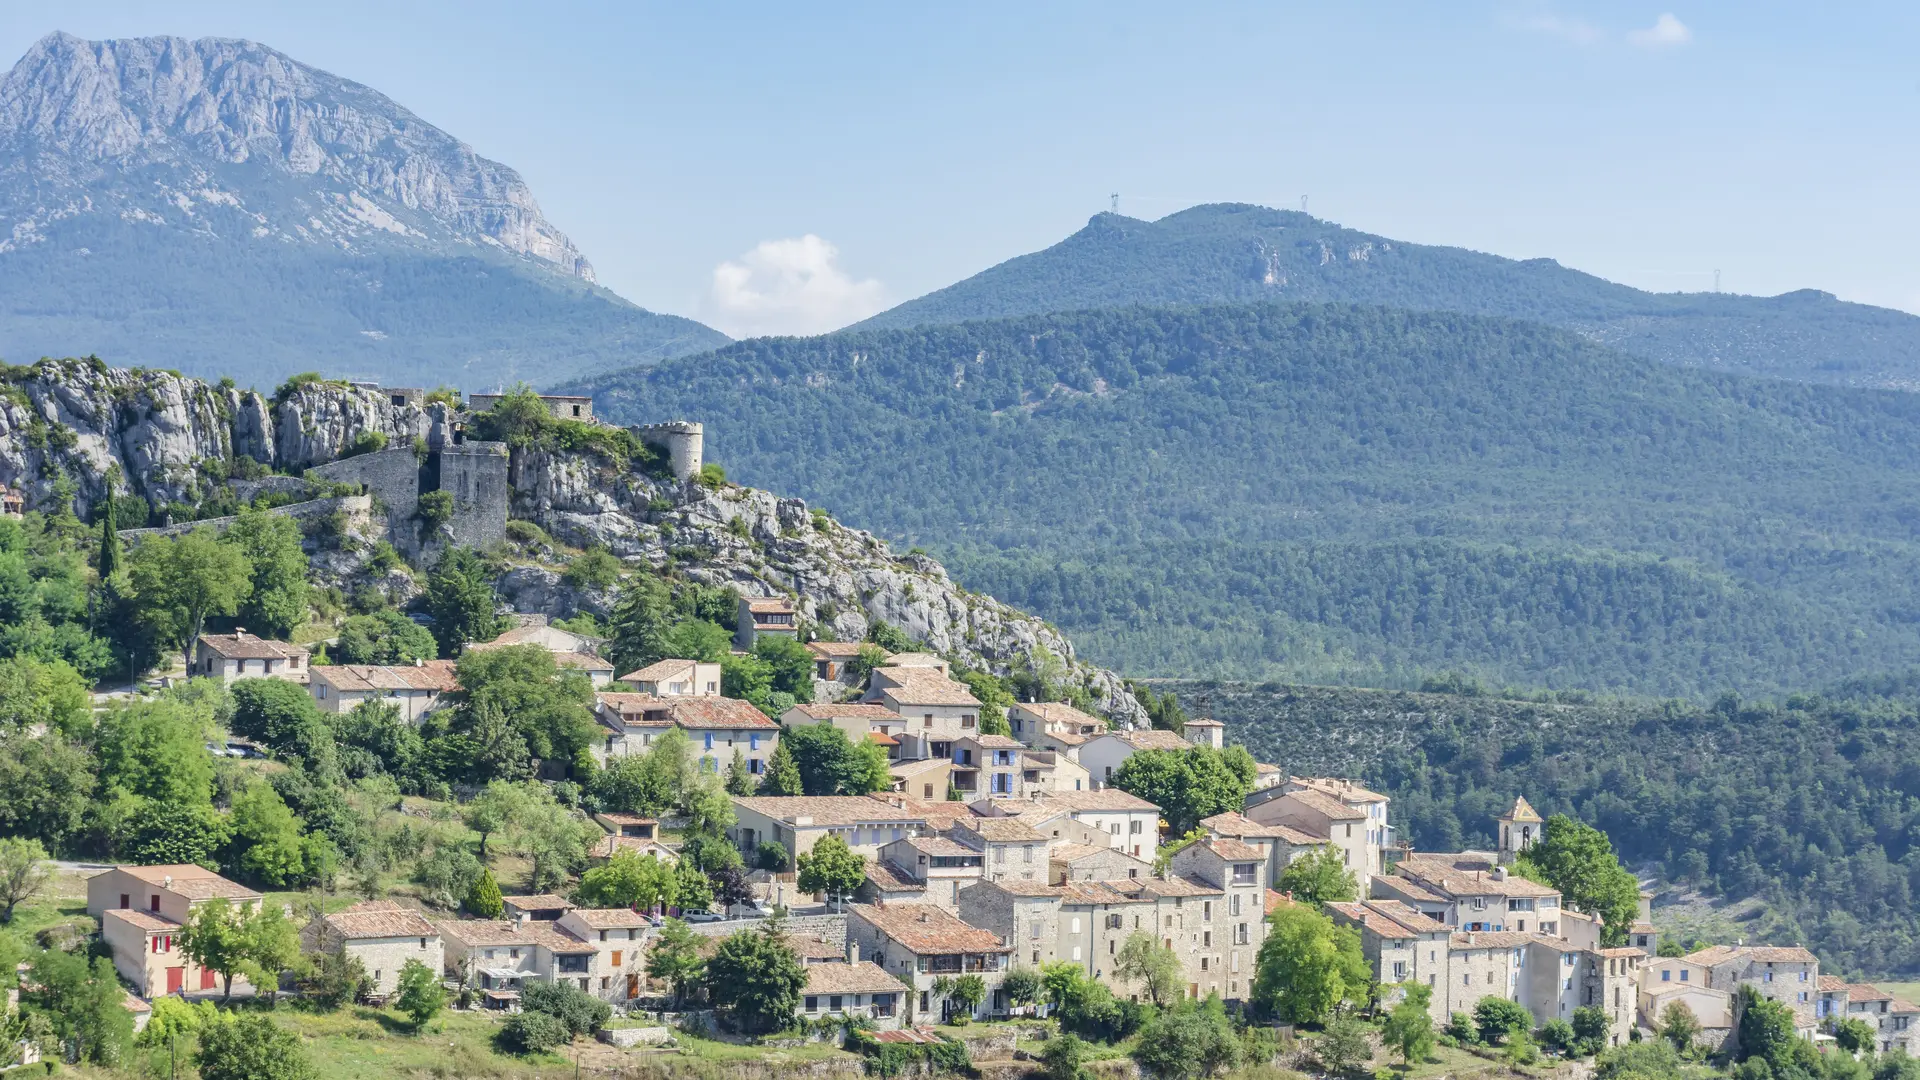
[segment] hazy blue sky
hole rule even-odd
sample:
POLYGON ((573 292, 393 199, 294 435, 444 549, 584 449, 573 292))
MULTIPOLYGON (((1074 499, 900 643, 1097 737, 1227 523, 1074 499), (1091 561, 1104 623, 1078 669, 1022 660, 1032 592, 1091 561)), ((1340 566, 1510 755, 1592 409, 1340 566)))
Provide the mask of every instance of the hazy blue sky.
POLYGON ((0 4, 0 63, 56 27, 86 37, 168 34, 249 37, 378 90, 525 175, 550 218, 575 239, 610 287, 648 307, 701 317, 732 332, 823 329, 1059 240, 1120 193, 1122 212, 1152 219, 1199 201, 1249 201, 1297 208, 1304 193, 1315 215, 1393 237, 1559 261, 1648 289, 1707 289, 1718 267, 1727 290, 1769 294, 1805 286, 1920 312, 1915 122, 1920 110, 1920 5, 1737 2, 1076 5, 756 5, 262 3, 178 0, 168 3, 0 4))

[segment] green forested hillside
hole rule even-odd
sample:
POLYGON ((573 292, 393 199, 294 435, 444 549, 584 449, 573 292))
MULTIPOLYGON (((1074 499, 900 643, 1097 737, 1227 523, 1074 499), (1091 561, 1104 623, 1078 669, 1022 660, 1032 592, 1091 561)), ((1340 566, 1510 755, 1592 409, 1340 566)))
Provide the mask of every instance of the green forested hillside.
POLYGON ((1801 687, 1920 660, 1920 396, 1739 378, 1642 362, 1549 327, 1480 317, 1335 306, 1260 306, 1080 312, 933 328, 758 341, 593 383, 602 414, 630 421, 685 417, 706 422, 709 454, 743 481, 805 496, 851 521, 934 549, 966 584, 1051 617, 1100 660, 1138 675, 1211 675, 1395 684, 1441 668, 1473 671, 1494 682, 1691 694, 1801 687))
POLYGON ((1712 293, 1652 294, 1563 267, 1550 259, 1514 260, 1458 248, 1410 244, 1345 228, 1301 213, 1241 204, 1200 205, 1150 223, 1107 212, 1052 248, 1016 258, 876 316, 855 328, 899 328, 1096 307, 1265 301, 1334 301, 1504 316, 1564 326, 1637 355, 1666 362, 1823 383, 1920 388, 1920 317, 1840 300, 1811 289, 1769 298, 1712 293))
POLYGON ((1749 940, 1804 943, 1822 956, 1826 969, 1855 977, 1920 972, 1920 919, 1911 902, 1920 885, 1920 684, 1910 679, 1845 687, 1829 698, 1788 698, 1784 704, 1743 703, 1729 694, 1711 706, 1676 703, 1543 704, 1485 697, 1280 685, 1174 684, 1188 711, 1217 717, 1260 758, 1299 774, 1360 776, 1392 796, 1390 821, 1420 851, 1492 844, 1492 819, 1522 794, 1543 814, 1569 812, 1604 829, 1625 861, 1657 876, 1732 898, 1761 897, 1767 914, 1741 931, 1749 940))

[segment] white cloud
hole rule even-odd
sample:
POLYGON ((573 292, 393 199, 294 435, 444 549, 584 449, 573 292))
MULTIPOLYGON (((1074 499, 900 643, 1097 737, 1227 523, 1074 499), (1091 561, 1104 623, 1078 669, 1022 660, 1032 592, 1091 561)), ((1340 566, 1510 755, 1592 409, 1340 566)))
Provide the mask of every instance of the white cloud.
POLYGON ((1651 27, 1630 32, 1627 36, 1628 41, 1637 47, 1651 49, 1674 47, 1688 43, 1692 37, 1692 31, 1672 13, 1662 13, 1651 27))
POLYGON ((706 307, 707 322, 735 337, 781 334, 813 334, 831 331, 881 311, 886 305, 884 286, 875 279, 856 280, 837 265, 838 248, 817 235, 809 234, 800 237, 763 241, 736 259, 722 262, 715 268, 706 307))
POLYGON ((1604 37, 1604 32, 1594 25, 1583 20, 1550 13, 1543 13, 1519 19, 1522 28, 1556 37, 1581 46, 1596 44, 1604 37))

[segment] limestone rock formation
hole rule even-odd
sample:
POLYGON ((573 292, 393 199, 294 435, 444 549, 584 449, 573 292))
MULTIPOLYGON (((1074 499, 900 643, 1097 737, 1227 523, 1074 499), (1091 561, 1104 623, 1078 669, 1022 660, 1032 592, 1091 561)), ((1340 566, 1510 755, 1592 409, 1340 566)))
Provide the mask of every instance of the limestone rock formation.
POLYGON ((14 242, 30 239, 42 217, 143 211, 193 219, 197 208, 238 207, 251 214, 257 228, 289 240, 350 245, 363 237, 439 233, 535 259, 590 282, 593 270, 571 241, 544 218, 527 185, 513 169, 490 160, 372 89, 306 65, 257 43, 233 39, 161 37, 92 41, 56 32, 39 41, 0 82, 0 142, 9 173, 33 175, 39 192, 53 198, 34 207, 14 207, 14 242), (320 180, 313 207, 260 203, 222 180, 220 166, 252 163, 287 177, 320 180), (122 205, 73 204, 59 197, 135 169, 153 170, 152 184, 129 184, 122 205))

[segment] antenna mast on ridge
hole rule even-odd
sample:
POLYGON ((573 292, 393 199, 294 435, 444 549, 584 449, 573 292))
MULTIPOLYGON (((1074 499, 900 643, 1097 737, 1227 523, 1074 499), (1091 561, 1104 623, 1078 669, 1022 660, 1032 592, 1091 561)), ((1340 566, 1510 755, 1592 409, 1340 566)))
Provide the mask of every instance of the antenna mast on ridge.
POLYGON ((1302 213, 1306 213, 1308 208, 1308 195, 1302 195, 1300 199, 1300 209, 1302 213))
POLYGON ((1721 290, 1721 271, 1718 269, 1714 269, 1714 291, 1717 295, 1721 290))
POLYGON ((1120 196, 1117 192, 1110 195, 1111 203, 1111 211, 1118 214, 1120 196))

